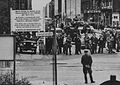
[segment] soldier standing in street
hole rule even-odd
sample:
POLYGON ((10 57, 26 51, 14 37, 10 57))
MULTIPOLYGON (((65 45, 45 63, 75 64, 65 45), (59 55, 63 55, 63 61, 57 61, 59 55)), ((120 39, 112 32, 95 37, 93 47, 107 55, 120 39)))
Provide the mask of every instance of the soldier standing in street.
POLYGON ((92 67, 92 61, 93 63, 91 55, 88 54, 88 50, 85 50, 84 53, 86 53, 82 56, 81 61, 81 62, 83 66, 83 71, 85 80, 85 84, 89 83, 88 82, 87 78, 87 74, 88 72, 90 77, 91 83, 95 83, 95 81, 93 81, 92 72, 91 65, 92 67))

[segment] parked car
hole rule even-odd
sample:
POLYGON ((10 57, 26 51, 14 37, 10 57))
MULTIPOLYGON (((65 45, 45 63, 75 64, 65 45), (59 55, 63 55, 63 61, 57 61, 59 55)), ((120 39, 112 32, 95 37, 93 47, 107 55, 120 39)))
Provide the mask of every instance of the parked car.
POLYGON ((24 40, 26 41, 21 41, 20 44, 20 48, 19 46, 20 50, 20 54, 22 52, 28 51, 32 51, 30 52, 36 53, 37 46, 37 42, 36 41, 28 40, 24 40))

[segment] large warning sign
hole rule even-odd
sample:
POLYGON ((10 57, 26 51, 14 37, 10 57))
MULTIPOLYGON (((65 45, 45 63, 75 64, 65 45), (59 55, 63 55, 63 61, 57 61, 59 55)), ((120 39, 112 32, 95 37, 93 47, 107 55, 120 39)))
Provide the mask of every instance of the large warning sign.
POLYGON ((43 10, 11 10, 11 31, 24 31, 22 32, 29 31, 39 31, 43 29, 43 10))

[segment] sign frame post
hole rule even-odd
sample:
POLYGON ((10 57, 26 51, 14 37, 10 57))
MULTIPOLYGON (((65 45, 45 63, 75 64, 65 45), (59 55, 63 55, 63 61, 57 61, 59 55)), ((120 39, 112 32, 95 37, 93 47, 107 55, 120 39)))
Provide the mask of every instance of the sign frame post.
POLYGON ((14 39, 13 43, 14 41, 14 54, 13 58, 14 56, 14 60, 13 73, 14 73, 13 77, 14 79, 13 80, 13 84, 15 85, 16 83, 16 59, 15 54, 16 56, 16 38, 14 37, 13 41, 14 39))
POLYGON ((57 49, 57 41, 56 30, 56 26, 57 20, 55 18, 54 25, 54 37, 53 41, 54 39, 53 44, 53 85, 57 85, 58 81, 57 83, 57 53, 56 55, 57 49))
POLYGON ((16 39, 14 35, 0 35, 0 37, 13 37, 13 59, 9 59, 9 60, 4 59, 0 60, 1 61, 12 61, 13 63, 13 85, 17 84, 16 83, 16 55, 15 57, 16 53, 16 39))

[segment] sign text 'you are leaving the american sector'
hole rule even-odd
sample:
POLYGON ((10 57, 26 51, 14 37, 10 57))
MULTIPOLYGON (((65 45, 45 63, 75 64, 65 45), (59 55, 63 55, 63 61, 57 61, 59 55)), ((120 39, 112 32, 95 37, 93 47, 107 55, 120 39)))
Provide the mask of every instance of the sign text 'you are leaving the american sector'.
POLYGON ((42 10, 11 10, 11 31, 16 31, 20 32, 23 31, 21 32, 30 31, 39 31, 43 29, 43 16, 42 12, 43 14, 42 10))

